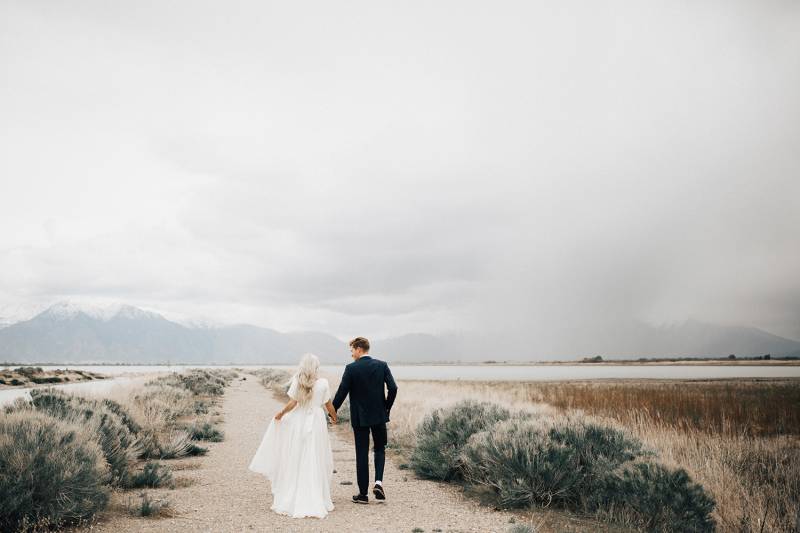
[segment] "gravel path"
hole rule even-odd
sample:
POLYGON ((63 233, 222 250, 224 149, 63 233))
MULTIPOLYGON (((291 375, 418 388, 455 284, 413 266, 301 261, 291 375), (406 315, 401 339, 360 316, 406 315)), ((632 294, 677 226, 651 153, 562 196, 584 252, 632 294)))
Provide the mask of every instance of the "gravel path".
POLYGON ((463 496, 457 487, 417 479, 408 470, 399 470, 388 457, 384 478, 387 495, 386 504, 371 500, 368 506, 352 504, 351 497, 356 491, 354 449, 348 428, 331 432, 336 472, 333 477, 332 498, 336 508, 324 519, 293 519, 275 514, 270 509, 272 499, 267 478, 246 469, 272 417, 282 406, 251 374, 244 380, 236 379, 226 391, 221 407, 225 440, 219 443, 203 443, 210 449, 207 456, 166 462, 176 470, 176 477, 186 479, 187 486, 175 489, 148 489, 151 498, 168 498, 173 516, 150 518, 135 517, 124 514, 125 500, 138 498, 136 490, 115 494, 111 505, 91 530, 106 532, 135 531, 159 532, 186 531, 231 532, 247 531, 290 532, 410 532, 416 527, 428 532, 507 532, 513 514, 490 510, 463 496))

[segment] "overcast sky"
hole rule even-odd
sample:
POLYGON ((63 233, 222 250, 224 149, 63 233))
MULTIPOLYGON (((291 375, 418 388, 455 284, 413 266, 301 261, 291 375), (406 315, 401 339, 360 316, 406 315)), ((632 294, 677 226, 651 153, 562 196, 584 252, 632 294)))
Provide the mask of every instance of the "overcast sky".
POLYGON ((481 2, 220 2, 0 1, 0 315, 20 314, 65 298, 131 303, 175 317, 202 317, 223 322, 247 322, 283 330, 323 330, 341 337, 465 331, 550 339, 548 346, 570 347, 575 337, 613 321, 643 320, 656 324, 693 318, 716 323, 752 325, 800 340, 800 3, 792 0, 481 2))

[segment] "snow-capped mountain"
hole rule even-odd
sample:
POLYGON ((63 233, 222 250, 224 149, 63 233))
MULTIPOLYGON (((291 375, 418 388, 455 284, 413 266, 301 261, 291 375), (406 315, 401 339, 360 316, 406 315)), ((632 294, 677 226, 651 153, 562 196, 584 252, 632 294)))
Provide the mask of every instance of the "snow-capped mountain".
POLYGON ((202 317, 193 317, 191 318, 174 319, 173 321, 190 328, 197 329, 216 329, 225 327, 230 325, 213 319, 202 317))
POLYGON ((315 353, 324 361, 333 362, 346 361, 349 353, 346 343, 328 334, 315 332, 299 333, 282 333, 271 329, 248 325, 220 325, 207 321, 185 324, 169 320, 160 314, 126 304, 98 305, 82 303, 69 300, 54 304, 29 319, 17 322, 0 329, 0 361, 29 362, 125 362, 146 363, 175 362, 200 363, 295 363, 299 355, 308 351, 315 353))
POLYGON ((102 305, 79 303, 73 300, 64 300, 51 305, 37 316, 58 320, 71 319, 79 315, 83 315, 103 321, 108 321, 115 318, 137 319, 142 318, 157 318, 162 316, 159 314, 141 309, 130 305, 117 303, 102 305))
POLYGON ((34 314, 38 308, 28 305, 0 304, 0 329, 21 321, 25 320, 34 314))
MULTIPOLYGON (((158 313, 125 304, 99 305, 65 301, 54 304, 27 320, 15 321, 0 329, 0 361, 38 363, 120 362, 125 363, 179 363, 294 364, 304 352, 316 353, 324 363, 345 364, 350 360, 346 342, 326 333, 312 331, 287 333, 247 324, 222 325, 209 320, 176 322, 158 313)), ((521 351, 500 355, 495 344, 483 342, 473 335, 435 335, 416 333, 385 339, 373 339, 371 352, 377 357, 398 362, 414 362, 508 360, 565 359, 601 354, 607 359, 664 356, 749 356, 769 353, 775 356, 800 353, 800 342, 780 337, 752 327, 722 326, 687 320, 683 323, 660 327, 640 323, 621 324, 599 334, 587 335, 583 353, 556 353, 544 354, 521 351)))

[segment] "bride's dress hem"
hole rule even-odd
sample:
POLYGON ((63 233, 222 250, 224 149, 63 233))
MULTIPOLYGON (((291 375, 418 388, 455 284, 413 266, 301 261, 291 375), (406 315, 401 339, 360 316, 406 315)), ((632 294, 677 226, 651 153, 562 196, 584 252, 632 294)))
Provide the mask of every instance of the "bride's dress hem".
POLYGON ((276 513, 280 515, 298 519, 303 518, 316 518, 321 520, 325 519, 330 512, 334 510, 335 506, 331 506, 324 515, 310 514, 294 514, 290 512, 277 509, 272 505, 271 510, 276 513))

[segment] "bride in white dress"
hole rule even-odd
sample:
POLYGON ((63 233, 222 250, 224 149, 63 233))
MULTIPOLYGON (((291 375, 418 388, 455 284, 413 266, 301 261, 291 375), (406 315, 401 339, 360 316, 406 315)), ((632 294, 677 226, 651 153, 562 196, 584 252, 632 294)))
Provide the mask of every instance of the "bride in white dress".
POLYGON ((333 459, 324 407, 336 424, 336 413, 330 400, 330 388, 327 379, 318 377, 319 361, 315 355, 306 353, 301 360, 297 373, 292 377, 288 392, 290 400, 271 421, 249 466, 250 470, 263 474, 270 480, 273 497, 272 511, 295 518, 310 517, 324 518, 334 507, 331 498, 331 483, 333 471, 333 459))

